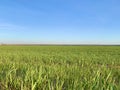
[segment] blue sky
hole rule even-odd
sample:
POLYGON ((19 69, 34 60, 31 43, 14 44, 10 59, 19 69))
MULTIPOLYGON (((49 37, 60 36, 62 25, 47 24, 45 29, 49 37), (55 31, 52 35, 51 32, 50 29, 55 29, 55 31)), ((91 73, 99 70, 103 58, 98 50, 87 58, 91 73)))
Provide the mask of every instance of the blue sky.
POLYGON ((120 0, 0 0, 0 43, 62 43, 81 44, 111 44, 120 44, 120 0))

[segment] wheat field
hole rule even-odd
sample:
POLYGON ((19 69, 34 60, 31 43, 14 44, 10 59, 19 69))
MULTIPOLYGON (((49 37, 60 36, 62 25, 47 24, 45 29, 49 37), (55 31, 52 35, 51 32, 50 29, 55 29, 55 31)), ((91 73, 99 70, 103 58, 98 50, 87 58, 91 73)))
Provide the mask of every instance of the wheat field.
POLYGON ((120 90, 120 46, 0 46, 0 90, 120 90))

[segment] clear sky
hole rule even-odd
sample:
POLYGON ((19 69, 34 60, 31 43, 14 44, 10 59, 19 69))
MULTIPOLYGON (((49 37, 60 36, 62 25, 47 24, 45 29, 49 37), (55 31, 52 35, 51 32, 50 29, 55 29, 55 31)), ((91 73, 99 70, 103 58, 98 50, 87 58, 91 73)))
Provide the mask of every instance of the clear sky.
POLYGON ((85 43, 91 44, 95 43, 100 44, 120 44, 120 0, 0 0, 0 43, 61 43, 82 44, 87 44, 85 43))

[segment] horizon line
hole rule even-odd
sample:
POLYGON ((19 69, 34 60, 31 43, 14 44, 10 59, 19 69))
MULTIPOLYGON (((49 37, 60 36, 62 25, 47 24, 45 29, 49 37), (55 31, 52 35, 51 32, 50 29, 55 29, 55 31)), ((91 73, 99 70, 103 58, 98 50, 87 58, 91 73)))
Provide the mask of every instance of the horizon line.
POLYGON ((87 44, 82 43, 80 44, 72 44, 68 43, 70 44, 60 43, 59 44, 55 43, 43 44, 38 43, 40 44, 36 43, 36 44, 25 43, 27 44, 21 43, 17 44, 19 43, 13 43, 9 44, 5 43, 1 43, 3 44, 0 44, 0 46, 7 46, 12 45, 16 45, 20 46, 18 45, 23 46, 28 46, 26 45, 31 46, 42 46, 45 45, 45 46, 49 45, 47 46, 52 45, 56 45, 60 46, 58 45, 65 46, 63 45, 73 46, 71 45, 76 46, 83 46, 81 45, 89 46, 87 45, 96 46, 94 45, 99 46, 105 46, 103 45, 107 46, 105 45, 111 46, 112 45, 116 46, 120 46, 120 44, 103 44, 105 43, 101 44, 97 44, 93 43, 87 44))

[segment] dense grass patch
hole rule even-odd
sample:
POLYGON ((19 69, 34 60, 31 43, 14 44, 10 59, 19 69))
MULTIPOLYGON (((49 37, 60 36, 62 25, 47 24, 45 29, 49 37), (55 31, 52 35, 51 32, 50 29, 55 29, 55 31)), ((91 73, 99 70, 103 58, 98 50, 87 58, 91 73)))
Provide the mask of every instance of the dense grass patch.
POLYGON ((120 47, 118 46, 0 46, 0 90, 52 90, 120 90, 120 47))

